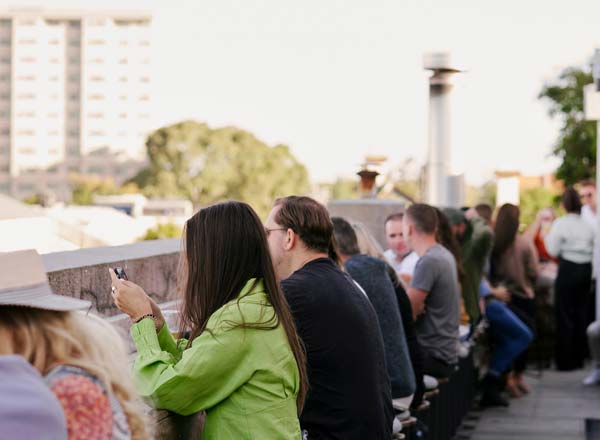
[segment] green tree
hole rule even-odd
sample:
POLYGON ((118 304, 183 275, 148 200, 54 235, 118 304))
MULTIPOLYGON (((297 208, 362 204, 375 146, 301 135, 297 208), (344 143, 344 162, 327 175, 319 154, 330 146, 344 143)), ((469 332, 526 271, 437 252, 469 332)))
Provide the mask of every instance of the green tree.
POLYGON ((263 216, 269 211, 275 198, 293 193, 302 194, 309 190, 308 174, 304 166, 297 161, 285 145, 270 147, 250 133, 235 127, 211 128, 206 124, 193 121, 186 121, 156 130, 149 137, 146 143, 149 165, 130 181, 137 184, 147 196, 165 197, 176 196, 188 198, 196 205, 204 205, 225 199, 236 199, 250 203, 258 213, 263 216))
POLYGON ((564 180, 567 185, 571 185, 583 179, 595 177, 596 153, 596 131, 594 122, 584 120, 583 105, 583 86, 592 83, 592 76, 588 69, 576 68, 567 68, 560 75, 557 80, 545 85, 539 94, 539 98, 549 102, 549 116, 561 118, 562 125, 558 139, 551 153, 563 160, 556 172, 557 178, 564 180))
POLYGON ((520 216, 520 220, 523 225, 529 225, 534 221, 537 214, 541 209, 548 207, 558 208, 558 197, 556 193, 548 189, 539 187, 541 188, 533 188, 521 191, 519 199, 520 216))
POLYGON ((339 177, 331 186, 330 191, 331 200, 357 199, 359 196, 358 182, 358 178, 354 179, 343 178, 339 177))
POLYGON ((79 205, 88 205, 92 204, 94 195, 110 195, 136 193, 140 192, 139 188, 133 183, 129 183, 121 187, 117 186, 113 180, 109 178, 100 178, 98 177, 74 174, 70 176, 70 181, 72 189, 72 196, 71 203, 79 205))
POLYGON ((145 235, 141 239, 142 241, 175 238, 180 238, 182 235, 182 227, 170 222, 166 223, 159 224, 154 228, 148 229, 145 235))

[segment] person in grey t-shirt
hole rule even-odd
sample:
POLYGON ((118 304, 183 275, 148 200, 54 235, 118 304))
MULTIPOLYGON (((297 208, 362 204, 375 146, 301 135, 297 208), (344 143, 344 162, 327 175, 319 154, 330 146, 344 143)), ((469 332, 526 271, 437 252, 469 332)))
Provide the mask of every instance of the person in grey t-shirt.
POLYGON ((437 377, 448 377, 452 372, 457 361, 457 349, 459 334, 460 294, 455 259, 449 251, 436 242, 437 216, 433 207, 423 204, 413 204, 408 208, 404 217, 403 234, 409 245, 421 258, 416 266, 414 275, 408 291, 416 324, 417 337, 425 353, 424 373, 437 377))

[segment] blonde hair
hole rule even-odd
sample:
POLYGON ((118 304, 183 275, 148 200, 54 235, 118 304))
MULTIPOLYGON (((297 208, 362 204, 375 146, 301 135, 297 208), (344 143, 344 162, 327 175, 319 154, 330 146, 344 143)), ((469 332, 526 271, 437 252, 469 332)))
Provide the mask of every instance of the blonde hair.
POLYGON ((133 440, 148 438, 145 421, 138 397, 134 390, 129 374, 127 355, 122 337, 112 325, 98 317, 77 312, 58 312, 22 307, 0 306, 0 329, 11 337, 0 339, 0 354, 9 352, 23 356, 44 376, 55 367, 64 364, 79 367, 96 376, 114 395, 120 404, 126 417, 133 440))
POLYGON ((352 221, 351 225, 354 230, 357 237, 358 245, 360 252, 367 255, 386 261, 382 248, 376 240, 365 227, 362 223, 352 221))

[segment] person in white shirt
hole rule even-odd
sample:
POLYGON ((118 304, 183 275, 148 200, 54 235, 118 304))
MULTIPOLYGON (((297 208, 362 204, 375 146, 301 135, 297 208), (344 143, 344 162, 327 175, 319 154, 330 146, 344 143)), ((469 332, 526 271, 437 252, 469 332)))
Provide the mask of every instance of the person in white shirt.
POLYGON ((396 213, 387 217, 384 224, 386 240, 388 248, 384 253, 386 260, 394 269, 402 281, 408 284, 412 278, 419 256, 408 247, 404 239, 402 227, 403 223, 403 213, 396 213))
POLYGON ((592 264, 595 234, 593 228, 580 216, 582 206, 579 194, 572 188, 567 188, 562 197, 561 202, 567 214, 557 219, 552 225, 550 231, 544 240, 546 248, 549 254, 560 259, 557 278, 555 282, 556 342, 556 365, 559 370, 566 371, 582 368, 587 349, 586 342, 586 327, 588 323, 588 315, 589 299, 592 275, 592 264))

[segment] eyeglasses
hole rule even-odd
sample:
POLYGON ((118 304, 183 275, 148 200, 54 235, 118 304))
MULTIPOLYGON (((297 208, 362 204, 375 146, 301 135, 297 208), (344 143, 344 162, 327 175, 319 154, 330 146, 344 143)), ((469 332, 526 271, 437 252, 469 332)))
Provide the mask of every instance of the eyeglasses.
POLYGON ((276 231, 285 231, 289 228, 269 228, 265 227, 265 232, 268 238, 271 232, 276 231))
POLYGON ((589 192, 587 193, 581 193, 580 196, 581 199, 587 198, 591 198, 593 197, 593 193, 589 192))

